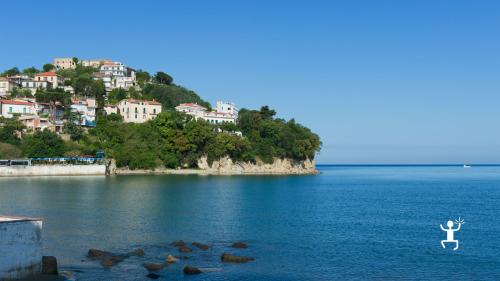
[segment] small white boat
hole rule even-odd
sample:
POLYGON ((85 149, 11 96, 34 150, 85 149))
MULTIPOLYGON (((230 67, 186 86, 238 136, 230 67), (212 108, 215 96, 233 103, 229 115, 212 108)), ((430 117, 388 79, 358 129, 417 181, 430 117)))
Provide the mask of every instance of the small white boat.
POLYGON ((464 163, 463 168, 469 168, 472 166, 465 164, 464 163))

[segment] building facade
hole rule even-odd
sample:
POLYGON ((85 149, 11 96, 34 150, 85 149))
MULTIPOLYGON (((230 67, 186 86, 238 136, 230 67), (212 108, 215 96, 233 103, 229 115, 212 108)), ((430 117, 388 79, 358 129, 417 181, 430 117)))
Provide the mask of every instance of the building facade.
POLYGON ((129 99, 124 99, 119 102, 117 106, 119 114, 123 117, 123 121, 129 123, 143 123, 150 120, 154 119, 161 112, 162 108, 161 103, 154 101, 141 100, 129 99))
POLYGON ((212 124, 232 123, 236 123, 238 116, 238 110, 233 102, 216 101, 216 111, 208 111, 208 109, 202 106, 195 103, 187 103, 181 104, 175 107, 176 111, 183 112, 187 114, 192 116, 197 119, 202 119, 212 124))
POLYGON ((45 72, 41 73, 35 74, 34 79, 36 81, 47 81, 51 83, 52 83, 53 88, 62 87, 64 84, 64 78, 54 72, 45 72))
POLYGON ((53 61, 53 65, 58 69, 72 69, 76 68, 76 65, 72 58, 55 58, 53 61))
POLYGON ((11 118, 15 116, 13 115, 31 115, 36 114, 35 105, 34 103, 24 101, 16 100, 0 100, 0 111, 2 116, 6 118, 11 118))
POLYGON ((5 77, 0 77, 0 97, 3 97, 9 95, 12 90, 18 86, 14 81, 9 78, 5 77))

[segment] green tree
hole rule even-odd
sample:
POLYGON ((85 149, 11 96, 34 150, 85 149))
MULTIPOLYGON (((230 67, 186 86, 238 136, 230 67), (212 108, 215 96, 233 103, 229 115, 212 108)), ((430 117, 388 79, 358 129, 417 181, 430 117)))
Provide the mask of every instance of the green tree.
POLYGON ((66 149, 65 145, 62 139, 55 133, 48 130, 41 131, 36 131, 33 135, 29 135, 24 138, 22 145, 25 156, 26 155, 29 157, 61 157, 65 154, 66 149))
POLYGON ((5 76, 8 77, 20 74, 20 72, 18 68, 17 67, 13 67, 13 68, 7 70, 3 72, 1 76, 5 76))
POLYGON ((36 74, 40 72, 40 70, 39 70, 34 67, 28 67, 30 68, 26 68, 23 70, 23 74, 25 74, 32 77, 36 74))
POLYGON ((120 101, 127 98, 127 92, 125 89, 119 88, 114 88, 108 95, 108 99, 109 103, 113 104, 117 104, 120 101))
POLYGON ((16 145, 20 144, 20 140, 19 135, 25 128, 25 126, 19 121, 15 119, 1 117, 0 115, 0 142, 5 143, 16 145))
POLYGON ((22 156, 22 152, 17 146, 7 143, 0 143, 0 159, 14 159, 19 158, 22 156))
POLYGON ((143 88, 142 96, 144 99, 155 100, 161 102, 164 109, 174 109, 178 105, 182 103, 196 103, 206 107, 210 109, 210 104, 199 97, 196 93, 185 88, 180 86, 174 85, 147 84, 143 88))
POLYGON ((43 67, 43 71, 47 72, 54 71, 56 69, 54 65, 50 63, 46 63, 48 64, 44 64, 43 67))
POLYGON ((164 84, 168 85, 172 84, 173 80, 173 78, 169 75, 167 73, 163 72, 159 71, 161 72, 157 72, 154 77, 155 82, 159 83, 160 84, 164 84))
POLYGON ((140 69, 136 71, 136 79, 139 85, 142 86, 147 82, 149 82, 151 79, 151 75, 146 71, 140 70, 140 69))

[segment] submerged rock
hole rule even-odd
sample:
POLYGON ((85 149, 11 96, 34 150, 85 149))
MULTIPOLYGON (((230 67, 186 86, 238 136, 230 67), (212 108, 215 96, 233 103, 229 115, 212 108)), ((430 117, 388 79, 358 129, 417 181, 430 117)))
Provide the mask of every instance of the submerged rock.
POLYGON ((232 244, 231 247, 233 248, 237 248, 241 249, 246 248, 248 247, 246 243, 242 242, 236 242, 232 244))
POLYGON ((209 248, 209 246, 201 243, 195 242, 193 242, 192 245, 202 250, 208 250, 209 248))
POLYGON ((178 247, 184 246, 186 245, 184 241, 182 240, 176 240, 178 241, 174 241, 172 244, 173 246, 178 247))
POLYGON ((179 252, 183 253, 187 253, 192 252, 192 249, 184 245, 185 246, 180 246, 179 248, 179 252))
POLYGON ((57 275, 58 273, 58 269, 57 260, 55 257, 51 256, 43 256, 42 259, 42 273, 44 274, 53 275, 57 275))
POLYGON ((98 258, 102 257, 110 255, 109 254, 109 253, 105 251, 96 249, 89 249, 87 257, 88 256, 90 258, 98 258))
POLYGON ((255 259, 251 257, 239 256, 234 255, 227 253, 223 253, 221 257, 221 261, 223 262, 238 263, 245 263, 250 261, 254 261, 255 259))
POLYGON ((199 269, 195 267, 190 266, 188 265, 189 266, 185 266, 183 270, 184 274, 189 275, 199 274, 203 272, 199 269))
POLYGON ((179 260, 178 259, 171 255, 168 255, 166 259, 167 263, 175 263, 179 260))
POLYGON ((108 256, 104 256, 101 261, 101 265, 105 267, 111 267, 115 265, 115 261, 112 257, 108 256))
POLYGON ((157 279, 161 277, 161 276, 155 273, 150 273, 145 276, 151 279, 157 279))
POLYGON ((139 248, 134 251, 134 252, 136 256, 144 256, 145 254, 144 250, 141 248, 139 248))
POLYGON ((145 263, 144 266, 148 271, 157 271, 163 269, 165 266, 165 264, 159 263, 145 263))

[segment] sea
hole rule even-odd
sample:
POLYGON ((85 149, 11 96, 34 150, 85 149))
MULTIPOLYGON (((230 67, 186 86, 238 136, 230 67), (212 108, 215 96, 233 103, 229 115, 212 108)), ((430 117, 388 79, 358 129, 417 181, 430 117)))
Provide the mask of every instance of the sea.
POLYGON ((161 280, 500 280, 500 166, 474 165, 468 169, 460 165, 406 165, 360 166, 318 165, 320 174, 304 176, 232 176, 142 175, 107 177, 99 176, 0 178, 0 215, 43 217, 43 254, 57 257, 60 271, 74 280, 150 280, 153 276, 161 280), (146 253, 142 257, 133 255, 107 269, 97 261, 86 258, 90 247, 125 255, 140 247, 146 253), (150 278, 143 264, 148 262, 163 263, 169 254, 181 258, 178 262, 165 267, 150 278), (220 258, 223 253, 252 257, 254 261, 239 264, 222 263, 220 258), (453 222, 454 237, 459 243, 445 243, 444 249, 440 242, 447 239, 448 220, 453 222), (171 242, 182 239, 194 251, 181 254, 171 242), (183 275, 183 268, 187 265, 199 268, 204 272, 198 275, 183 275), (235 249, 230 246, 237 241, 246 242, 248 249, 235 249), (204 251, 192 246, 193 241, 210 246, 204 251))

